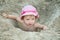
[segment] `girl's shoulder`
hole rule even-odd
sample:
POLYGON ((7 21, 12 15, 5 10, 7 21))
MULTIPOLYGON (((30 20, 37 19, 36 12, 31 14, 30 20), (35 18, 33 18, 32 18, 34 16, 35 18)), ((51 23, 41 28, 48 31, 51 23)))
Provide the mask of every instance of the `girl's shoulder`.
POLYGON ((21 23, 23 23, 23 22, 18 16, 16 20, 21 23))
POLYGON ((34 26, 36 27, 40 26, 40 23, 35 23, 34 26))
POLYGON ((42 25, 40 23, 36 22, 35 25, 42 25))

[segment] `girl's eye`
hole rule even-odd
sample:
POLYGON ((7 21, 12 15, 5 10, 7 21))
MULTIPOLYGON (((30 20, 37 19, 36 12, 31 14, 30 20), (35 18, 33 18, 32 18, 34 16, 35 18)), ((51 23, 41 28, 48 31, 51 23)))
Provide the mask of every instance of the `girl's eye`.
POLYGON ((31 19, 34 20, 34 18, 31 19))
POLYGON ((25 19, 28 20, 30 19, 25 19))

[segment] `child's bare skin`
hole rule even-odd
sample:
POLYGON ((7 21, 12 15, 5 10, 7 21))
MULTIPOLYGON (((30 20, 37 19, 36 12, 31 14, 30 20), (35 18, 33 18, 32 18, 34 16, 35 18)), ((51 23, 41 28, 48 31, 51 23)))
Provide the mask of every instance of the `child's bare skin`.
POLYGON ((22 24, 22 30, 27 31, 36 31, 36 28, 43 29, 41 30, 46 30, 48 28, 44 25, 42 25, 40 24, 35 22, 36 20, 35 16, 31 15, 27 15, 23 17, 25 18, 21 19, 20 17, 17 17, 13 15, 8 15, 4 13, 3 14, 4 17, 16 20, 22 24))

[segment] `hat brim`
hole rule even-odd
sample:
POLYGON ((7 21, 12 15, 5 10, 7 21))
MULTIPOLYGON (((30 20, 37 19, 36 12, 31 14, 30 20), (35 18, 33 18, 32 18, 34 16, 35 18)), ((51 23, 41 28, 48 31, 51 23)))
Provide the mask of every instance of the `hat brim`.
POLYGON ((27 12, 22 15, 20 16, 32 15, 37 16, 39 14, 32 12, 27 12))
POLYGON ((38 13, 31 12, 28 12, 24 13, 24 14, 20 16, 22 19, 23 16, 30 15, 36 16, 38 19, 38 13))

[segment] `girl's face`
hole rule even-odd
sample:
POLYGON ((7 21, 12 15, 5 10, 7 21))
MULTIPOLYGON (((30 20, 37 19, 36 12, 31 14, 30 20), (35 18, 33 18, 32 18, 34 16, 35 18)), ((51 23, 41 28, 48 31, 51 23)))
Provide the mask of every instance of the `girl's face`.
POLYGON ((25 18, 23 20, 26 25, 31 26, 35 23, 35 16, 31 15, 27 15, 23 17, 25 18))

